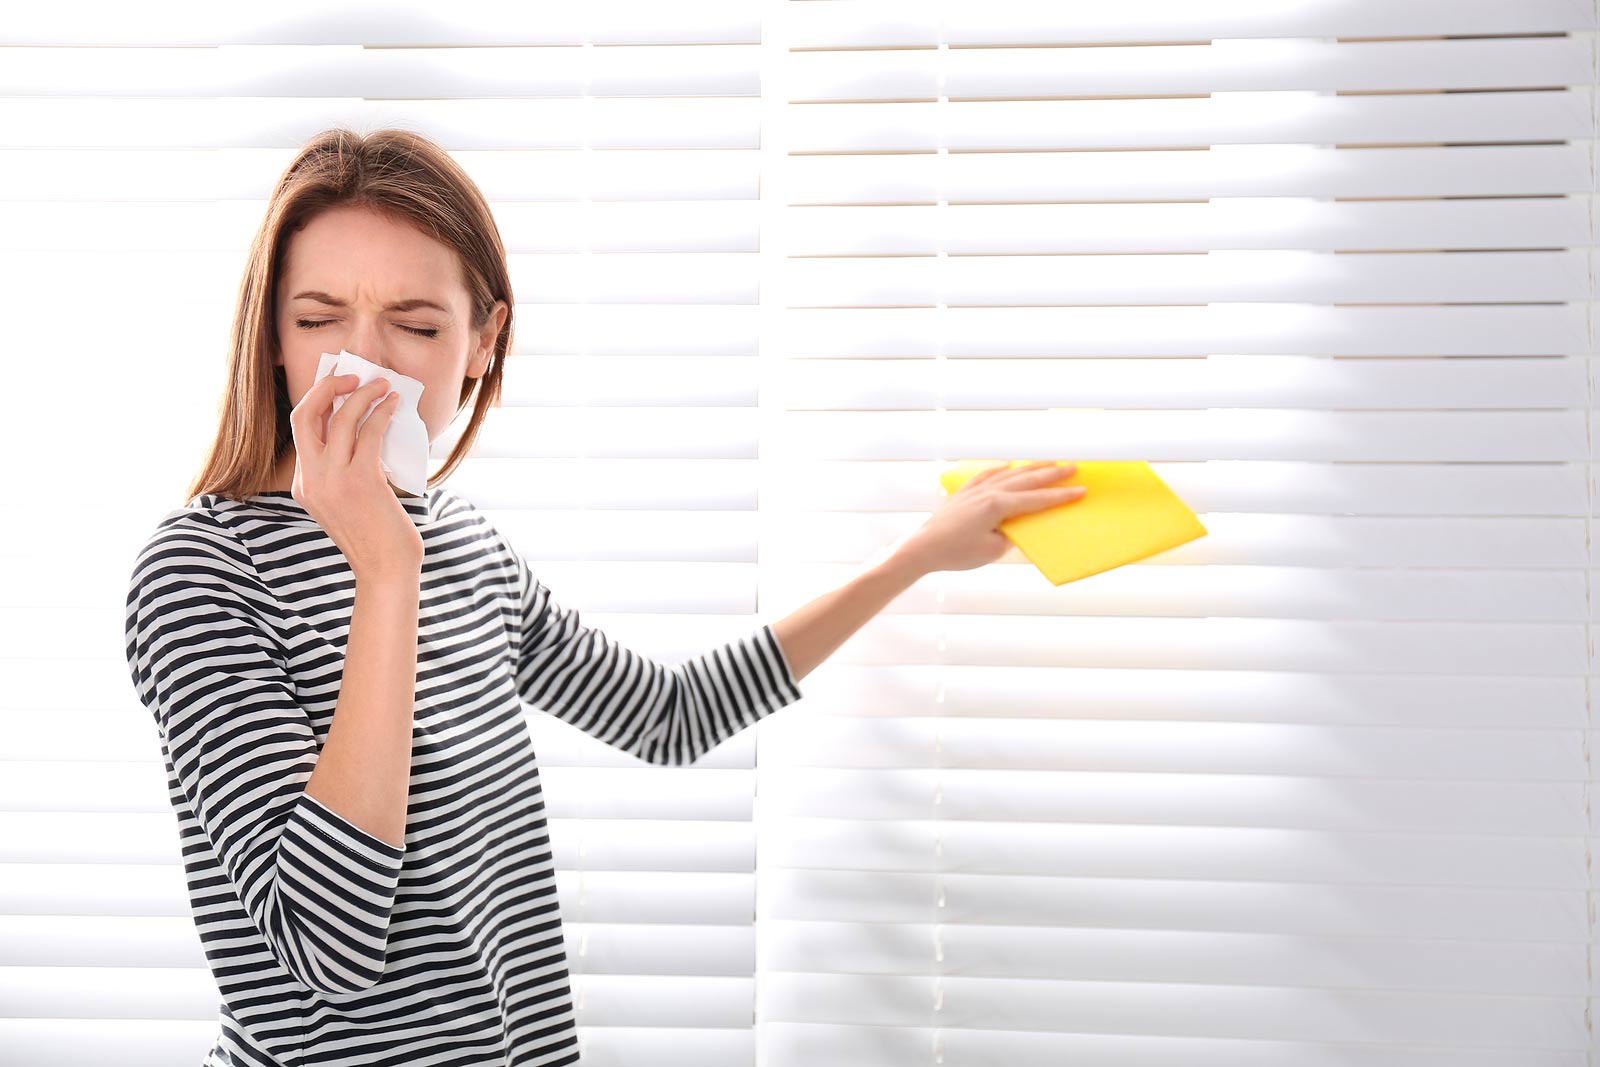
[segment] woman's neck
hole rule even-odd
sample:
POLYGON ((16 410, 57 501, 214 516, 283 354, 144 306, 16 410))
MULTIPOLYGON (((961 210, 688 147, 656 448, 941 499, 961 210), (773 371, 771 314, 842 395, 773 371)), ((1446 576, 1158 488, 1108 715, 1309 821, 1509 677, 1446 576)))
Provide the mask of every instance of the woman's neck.
POLYGON ((291 445, 279 460, 275 467, 267 491, 290 491, 296 464, 296 454, 294 449, 291 445))

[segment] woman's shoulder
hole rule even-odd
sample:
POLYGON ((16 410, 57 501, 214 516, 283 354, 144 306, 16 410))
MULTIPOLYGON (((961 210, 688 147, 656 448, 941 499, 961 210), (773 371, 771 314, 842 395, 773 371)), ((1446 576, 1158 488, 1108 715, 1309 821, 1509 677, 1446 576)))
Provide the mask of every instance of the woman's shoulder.
POLYGON ((434 510, 440 519, 450 519, 448 525, 455 529, 467 528, 474 532, 483 565, 493 568, 504 577, 518 580, 525 563, 508 538, 482 509, 464 494, 440 485, 435 491, 439 494, 434 510))
MULTIPOLYGON (((281 614, 270 589, 262 582, 249 553, 235 532, 206 507, 175 508, 160 517, 134 557, 124 602, 123 635, 129 677, 142 702, 165 721, 169 713, 161 709, 163 699, 176 699, 171 690, 158 697, 163 686, 186 685, 188 695, 197 698, 210 690, 193 687, 194 679, 212 669, 212 660, 225 661, 239 679, 247 674, 237 666, 246 659, 251 684, 284 671, 281 614)), ((219 674, 204 684, 221 684, 219 674)))
POLYGON ((477 528, 491 535, 499 542, 504 543, 504 537, 489 516, 466 495, 447 486, 441 485, 435 489, 437 496, 435 511, 440 518, 452 518, 477 528))
POLYGON ((174 553, 193 555, 198 554, 224 562, 235 562, 248 567, 249 556, 222 516, 218 497, 208 494, 192 498, 184 507, 169 510, 158 519, 136 554, 136 565, 174 553))
POLYGON ((227 597, 231 600, 262 601, 266 591, 248 550, 207 496, 192 499, 185 507, 173 509, 161 516, 135 552, 130 571, 126 602, 131 613, 136 605, 157 595, 167 598, 179 594, 227 597))

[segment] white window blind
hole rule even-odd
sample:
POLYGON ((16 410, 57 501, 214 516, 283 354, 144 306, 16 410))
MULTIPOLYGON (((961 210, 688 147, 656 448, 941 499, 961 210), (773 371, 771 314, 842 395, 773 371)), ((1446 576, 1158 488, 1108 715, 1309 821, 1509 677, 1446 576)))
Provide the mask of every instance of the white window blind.
POLYGON ((238 272, 272 180, 305 138, 330 125, 407 125, 444 144, 489 195, 509 251, 519 305, 505 401, 450 486, 489 512, 561 600, 625 642, 669 662, 708 648, 835 586, 938 505, 937 471, 964 458, 1145 459, 1202 516, 1210 536, 1143 563, 1055 589, 1022 559, 922 579, 802 683, 807 698, 685 768, 645 767, 541 713, 528 716, 546 785, 586 1064, 1295 1065, 1299 1067, 1574 1067, 1595 1054, 1592 703, 1596 56, 1594 0, 1295 4, 744 2, 322 6, 298 0, 269 8, 48 6, 8 11, 0 27, 0 301, 8 342, 8 479, 0 520, 0 1063, 195 1063, 216 1030, 216 999, 188 910, 152 723, 128 691, 120 604, 134 548, 181 492, 212 429, 238 272))
POLYGON ((759 1063, 805 1064, 1570 1067, 1593 1056, 1592 571, 1595 21, 1591 3, 1222 4, 789 3, 764 25, 765 147, 782 189, 764 190, 764 251, 781 279, 763 341, 780 415, 762 450, 783 476, 763 485, 764 559, 781 601, 826 586, 937 503, 937 472, 960 458, 1143 459, 1201 515, 1210 535, 1139 564, 1055 589, 1016 553, 992 567, 926 577, 847 643, 809 686, 810 712, 765 723, 758 765, 759 1063))

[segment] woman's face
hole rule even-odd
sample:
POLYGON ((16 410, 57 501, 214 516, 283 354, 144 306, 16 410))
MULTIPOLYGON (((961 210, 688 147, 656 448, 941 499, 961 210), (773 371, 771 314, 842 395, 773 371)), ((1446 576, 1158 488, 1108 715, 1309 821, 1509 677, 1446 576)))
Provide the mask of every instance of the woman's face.
POLYGON ((471 329, 469 295, 462 281, 456 251, 407 224, 393 221, 367 208, 345 205, 322 212, 290 237, 280 269, 276 297, 276 325, 281 347, 273 361, 285 368, 291 406, 297 405, 313 383, 322 353, 344 350, 424 384, 418 410, 432 441, 454 420, 464 379, 482 377, 510 309, 499 300, 482 332, 471 329), (404 310, 391 306, 411 301, 427 301, 404 310))

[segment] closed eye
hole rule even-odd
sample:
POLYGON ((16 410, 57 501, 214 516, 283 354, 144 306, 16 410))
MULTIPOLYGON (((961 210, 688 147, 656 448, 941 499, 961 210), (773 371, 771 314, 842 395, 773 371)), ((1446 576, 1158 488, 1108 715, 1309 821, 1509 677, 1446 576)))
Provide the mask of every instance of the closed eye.
MULTIPOLYGON (((426 329, 414 328, 400 324, 396 324, 402 329, 417 335, 429 338, 435 338, 439 332, 438 328, 426 329)), ((314 320, 296 319, 296 324, 299 328, 309 330, 325 325, 332 320, 314 320)))

